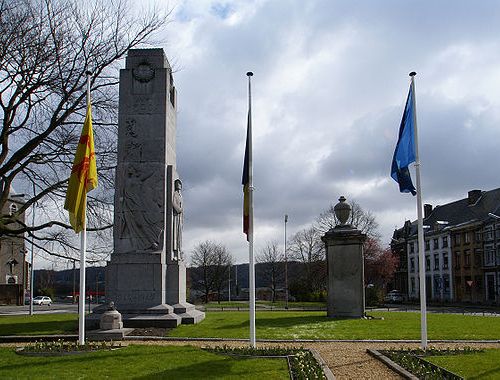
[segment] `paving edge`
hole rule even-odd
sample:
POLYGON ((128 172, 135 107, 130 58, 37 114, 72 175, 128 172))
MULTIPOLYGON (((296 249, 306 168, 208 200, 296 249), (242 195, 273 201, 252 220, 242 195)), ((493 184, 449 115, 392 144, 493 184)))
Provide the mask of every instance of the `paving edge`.
POLYGON ((316 350, 312 348, 308 348, 308 349, 312 354, 315 359, 319 364, 320 365, 327 380, 334 380, 336 379, 334 375, 321 356, 316 350))
POLYGON ((376 359, 382 362, 392 370, 405 378, 405 379, 418 380, 419 378, 414 375, 393 361, 378 351, 373 349, 367 349, 367 353, 376 359))

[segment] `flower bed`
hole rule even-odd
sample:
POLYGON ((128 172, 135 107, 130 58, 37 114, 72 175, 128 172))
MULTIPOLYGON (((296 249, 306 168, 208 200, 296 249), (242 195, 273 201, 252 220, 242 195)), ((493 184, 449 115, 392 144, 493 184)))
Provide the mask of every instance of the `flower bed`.
POLYGON ((56 356, 78 354, 106 350, 114 350, 122 347, 121 342, 116 343, 112 341, 110 342, 95 342, 91 341, 87 342, 83 345, 81 345, 77 342, 73 341, 65 341, 60 339, 56 341, 36 341, 25 346, 15 350, 17 354, 29 356, 56 356))
POLYGON ((472 354, 484 351, 467 347, 463 348, 453 349, 445 349, 429 348, 425 350, 419 349, 398 349, 380 350, 379 352, 408 371, 419 378, 432 379, 450 379, 457 380, 463 378, 453 373, 426 360, 425 357, 434 356, 472 354))
POLYGON ((327 379, 320 364, 316 359, 310 350, 302 348, 294 348, 294 349, 274 347, 260 348, 252 348, 248 347, 234 348, 226 346, 220 347, 205 347, 204 349, 208 351, 233 356, 256 357, 263 357, 286 358, 288 362, 291 378, 295 380, 310 379, 327 379))

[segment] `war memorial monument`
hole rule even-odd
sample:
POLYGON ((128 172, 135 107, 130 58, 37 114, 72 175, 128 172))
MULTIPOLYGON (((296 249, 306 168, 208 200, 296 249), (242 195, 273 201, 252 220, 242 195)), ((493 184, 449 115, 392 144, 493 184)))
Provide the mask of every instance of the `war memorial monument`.
MULTIPOLYGON (((182 250, 183 203, 182 196, 182 184, 176 169, 176 91, 173 80, 172 71, 163 49, 133 49, 128 52, 125 69, 120 70, 118 152, 116 173, 114 207, 114 249, 106 268, 106 297, 122 315, 124 327, 175 327, 182 323, 187 324, 197 323, 205 318, 205 314, 186 302, 186 267, 182 250)), ((89 320, 89 327, 96 327, 100 315, 98 310, 89 320)))

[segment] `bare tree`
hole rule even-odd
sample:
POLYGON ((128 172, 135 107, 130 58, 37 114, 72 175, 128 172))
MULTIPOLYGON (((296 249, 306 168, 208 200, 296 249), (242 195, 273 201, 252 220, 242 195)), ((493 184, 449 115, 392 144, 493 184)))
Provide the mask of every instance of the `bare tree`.
POLYGON ((291 237, 289 249, 291 259, 298 261, 304 266, 305 270, 301 277, 298 280, 302 289, 307 293, 318 291, 324 289, 326 285, 326 275, 325 252, 324 244, 321 240, 321 234, 314 226, 300 231, 291 237))
POLYGON ((261 249, 256 258, 257 263, 261 264, 259 269, 262 277, 270 287, 272 294, 272 302, 276 302, 276 292, 278 287, 283 283, 284 277, 284 254, 279 251, 278 244, 277 242, 268 242, 265 248, 261 249))
MULTIPOLYGON (((351 206, 351 214, 348 223, 357 228, 370 237, 376 239, 380 237, 378 231, 378 223, 374 215, 369 211, 363 209, 356 201, 353 200, 349 202, 351 206)), ((322 235, 332 228, 334 228, 339 222, 336 217, 334 211, 334 206, 332 203, 328 209, 321 213, 317 219, 315 225, 315 227, 322 235)))
MULTIPOLYGON (((57 241, 60 245, 59 249, 70 257, 73 247, 73 234, 68 234, 70 227, 62 206, 69 176, 85 113, 86 71, 92 71, 91 87, 96 153, 100 186, 88 195, 88 231, 106 231, 108 238, 112 220, 114 170, 116 163, 117 104, 118 64, 128 50, 147 42, 167 22, 167 16, 152 9, 141 14, 129 12, 126 1, 103 2, 96 0, 81 2, 74 0, 0 0, 0 210, 4 206, 14 185, 26 195, 24 205, 11 215, 0 215, 0 235, 27 235, 28 240, 34 239, 35 246, 49 253, 46 242, 57 241), (37 217, 35 225, 21 221, 20 216, 35 204, 37 205, 37 217)), ((107 245, 96 240, 96 249, 109 252, 107 245)))
POLYGON ((209 303, 209 297, 212 292, 216 292, 218 303, 221 299, 221 294, 224 286, 228 280, 229 271, 233 261, 233 257, 224 245, 210 241, 205 241, 195 247, 191 255, 191 271, 193 278, 191 282, 193 288, 200 290, 203 294, 205 303, 209 303))

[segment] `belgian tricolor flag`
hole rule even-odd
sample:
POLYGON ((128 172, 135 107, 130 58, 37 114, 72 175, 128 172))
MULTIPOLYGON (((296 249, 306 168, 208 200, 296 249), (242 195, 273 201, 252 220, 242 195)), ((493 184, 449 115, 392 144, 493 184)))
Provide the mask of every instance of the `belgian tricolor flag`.
POLYGON ((249 109, 248 114, 246 143, 244 161, 242 180, 243 190, 244 195, 243 208, 243 231, 247 236, 247 241, 249 241, 249 237, 250 213, 250 158, 251 150, 250 152, 251 136, 251 109, 249 109))

